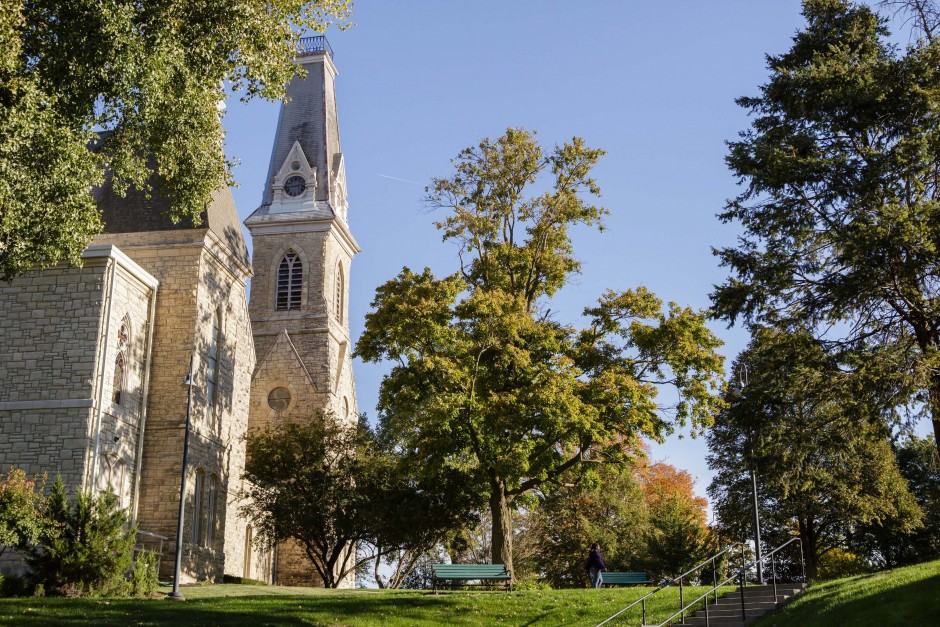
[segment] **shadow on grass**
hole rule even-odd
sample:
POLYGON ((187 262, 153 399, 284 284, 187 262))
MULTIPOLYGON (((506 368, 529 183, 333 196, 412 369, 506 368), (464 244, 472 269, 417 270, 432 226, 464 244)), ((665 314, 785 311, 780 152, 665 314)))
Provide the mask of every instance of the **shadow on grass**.
POLYGON ((357 618, 368 617, 381 620, 381 617, 416 616, 431 622, 444 614, 444 598, 405 596, 374 597, 361 595, 323 597, 301 596, 251 596, 214 599, 199 599, 176 602, 159 599, 144 600, 126 599, 117 600, 99 599, 0 599, 0 625, 129 625, 196 625, 243 626, 250 622, 253 626, 276 625, 344 624, 344 618, 357 623, 357 618))
POLYGON ((940 625, 940 574, 899 585, 892 585, 889 589, 877 591, 868 589, 878 586, 878 574, 853 579, 850 589, 836 586, 813 593, 811 588, 803 599, 797 599, 779 612, 765 618, 757 623, 760 627, 810 627, 836 625, 843 627, 876 625, 883 627, 914 625, 940 625))

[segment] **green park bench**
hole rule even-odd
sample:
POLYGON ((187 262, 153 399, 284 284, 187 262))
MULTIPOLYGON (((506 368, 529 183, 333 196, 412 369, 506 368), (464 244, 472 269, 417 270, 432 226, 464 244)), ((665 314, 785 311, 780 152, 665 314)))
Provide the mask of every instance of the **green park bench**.
POLYGON ((511 578, 504 564, 432 564, 432 568, 434 577, 433 588, 436 593, 438 580, 463 581, 477 581, 498 580, 508 582, 509 591, 513 590, 511 578))
POLYGON ((649 579, 647 573, 643 572, 635 572, 629 571, 615 572, 603 572, 603 585, 643 585, 652 583, 649 579))

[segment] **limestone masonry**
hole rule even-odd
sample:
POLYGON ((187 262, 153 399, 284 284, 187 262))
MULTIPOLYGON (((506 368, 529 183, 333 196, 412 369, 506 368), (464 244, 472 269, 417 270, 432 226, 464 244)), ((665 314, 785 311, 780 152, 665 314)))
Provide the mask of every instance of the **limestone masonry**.
MULTIPOLYGON (((290 585, 315 585, 320 582, 307 558, 289 542, 265 552, 254 546, 255 533, 237 514, 247 431, 287 418, 309 418, 321 411, 338 420, 355 421, 358 413, 353 374, 347 310, 351 261, 360 250, 348 227, 344 161, 340 146, 334 87, 336 69, 324 39, 298 59, 308 74, 290 82, 289 104, 282 106, 261 205, 245 222, 254 243, 250 261, 232 197, 227 189, 216 192, 198 227, 187 221, 174 224, 164 217, 168 201, 132 190, 121 199, 107 183, 95 193, 106 229, 84 253, 82 268, 59 267, 32 272, 0 286, 0 468, 20 467, 31 473, 60 474, 69 486, 95 490, 114 489, 142 531, 137 541, 154 548, 162 546, 161 579, 172 577, 188 389, 184 384, 192 358, 194 377, 181 581, 220 580, 224 574, 290 585), (250 303, 246 298, 247 280, 252 279, 250 303)), ((0 570, 14 571, 22 566, 9 558, 0 570)))

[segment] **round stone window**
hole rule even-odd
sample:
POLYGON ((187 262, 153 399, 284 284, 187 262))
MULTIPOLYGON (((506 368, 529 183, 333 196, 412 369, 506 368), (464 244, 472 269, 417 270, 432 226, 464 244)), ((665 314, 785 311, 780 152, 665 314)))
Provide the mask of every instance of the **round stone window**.
POLYGON ((305 191, 306 185, 305 178, 295 175, 286 179, 283 188, 286 194, 291 197, 296 197, 301 195, 305 191))
POLYGON ((270 391, 268 398, 268 403, 270 407, 276 411, 283 411, 290 405, 291 399, 291 393, 287 388, 281 387, 277 387, 270 391))

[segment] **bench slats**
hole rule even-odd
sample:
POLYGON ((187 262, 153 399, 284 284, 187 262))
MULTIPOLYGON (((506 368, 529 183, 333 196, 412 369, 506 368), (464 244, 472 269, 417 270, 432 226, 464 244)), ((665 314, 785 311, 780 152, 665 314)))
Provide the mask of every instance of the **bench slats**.
POLYGON ((504 564, 431 564, 434 575, 434 589, 436 593, 438 580, 466 581, 475 580, 503 580, 508 581, 509 590, 512 591, 512 581, 504 564))
POLYGON ((504 564, 433 564, 432 567, 435 577, 443 579, 510 579, 504 564))
POLYGON ((643 572, 634 572, 630 571, 618 572, 602 572, 602 578, 603 584, 619 585, 642 584, 647 584, 651 583, 648 578, 647 573, 643 572))

